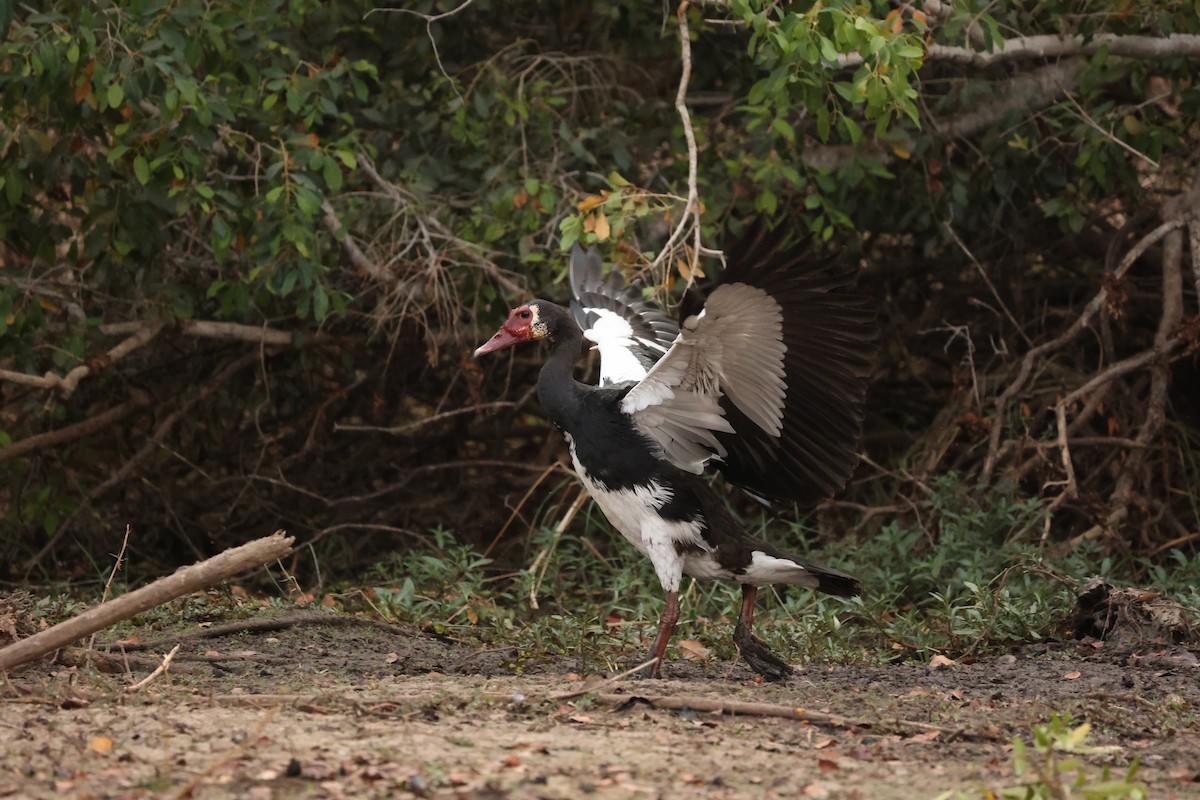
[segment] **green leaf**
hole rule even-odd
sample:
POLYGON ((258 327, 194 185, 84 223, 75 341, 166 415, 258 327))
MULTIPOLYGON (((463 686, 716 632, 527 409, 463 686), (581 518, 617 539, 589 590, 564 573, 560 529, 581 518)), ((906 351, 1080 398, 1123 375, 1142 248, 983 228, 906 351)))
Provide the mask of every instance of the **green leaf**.
POLYGON ((140 183, 144 185, 149 183, 150 177, 150 167, 148 162, 144 156, 140 155, 135 157, 133 165, 135 175, 140 183))
POLYGON ((608 182, 613 186, 619 188, 629 187, 631 185, 629 181, 625 179, 617 171, 611 171, 608 176, 608 182))
POLYGON ((768 189, 760 193, 756 201, 756 209, 769 215, 774 214, 777 209, 778 201, 776 195, 768 189))
POLYGON ((279 97, 278 93, 272 93, 265 97, 262 102, 262 108, 264 111, 268 111, 275 106, 278 101, 279 97))
POLYGON ((782 118, 776 117, 772 122, 772 129, 790 143, 795 141, 796 135, 794 129, 787 121, 782 118))
POLYGON ((841 121, 852 144, 858 144, 862 137, 862 130, 855 120, 848 116, 842 115, 841 121))
POLYGON ((353 170, 357 168, 357 160, 355 154, 350 149, 338 149, 336 152, 337 158, 348 168, 353 170))
POLYGON ((826 37, 822 36, 819 39, 821 55, 826 61, 835 62, 838 60, 839 54, 833 42, 826 37))
POLYGON ((335 193, 341 189, 343 182, 343 177, 342 172, 337 162, 333 159, 326 159, 322 167, 322 171, 323 179, 329 191, 335 193))
POLYGON ((314 287, 313 294, 313 314, 317 322, 322 322, 327 315, 329 307, 329 298, 322 286, 318 284, 314 287))
POLYGON ((17 206, 23 195, 23 181, 18 173, 12 172, 9 176, 4 188, 6 199, 11 206, 17 206))
POLYGON ((118 83, 114 83, 108 86, 106 97, 109 107, 114 108, 119 108, 125 96, 123 87, 118 83))
POLYGON ((817 115, 817 132, 820 139, 824 142, 828 141, 831 123, 829 108, 823 104, 818 110, 817 115))
POLYGON ((282 185, 275 187, 268 191, 265 197, 265 201, 269 204, 276 204, 284 189, 282 185))

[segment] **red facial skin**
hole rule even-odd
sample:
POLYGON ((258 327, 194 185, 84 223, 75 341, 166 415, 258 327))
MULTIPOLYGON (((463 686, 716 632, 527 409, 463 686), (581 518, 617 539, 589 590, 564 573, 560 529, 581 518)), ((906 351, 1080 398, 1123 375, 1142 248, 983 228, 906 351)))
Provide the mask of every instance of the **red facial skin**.
POLYGON ((534 339, 532 327, 535 316, 528 305, 523 305, 511 311, 506 321, 497 333, 474 352, 475 357, 534 339))

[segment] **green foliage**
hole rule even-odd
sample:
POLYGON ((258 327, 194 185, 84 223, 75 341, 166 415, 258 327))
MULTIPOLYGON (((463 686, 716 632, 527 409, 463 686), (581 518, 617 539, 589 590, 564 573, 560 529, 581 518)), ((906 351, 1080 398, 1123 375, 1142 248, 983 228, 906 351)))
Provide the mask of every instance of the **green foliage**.
MULTIPOLYGON (((186 1, 175 3, 54 3, 19 17, 0 49, 0 60, 9 65, 0 76, 0 114, 20 124, 7 127, 0 147, 6 154, 0 178, 0 235, 21 258, 50 264, 65 262, 88 271, 90 289, 123 298, 142 296, 162 314, 246 320, 282 300, 300 318, 322 319, 342 301, 326 277, 334 240, 319 223, 323 202, 343 188, 346 171, 356 168, 359 139, 354 120, 378 82, 374 64, 345 56, 334 40, 349 4, 259 2, 217 5, 186 1)), ((34 312, 27 298, 8 296, 23 312, 34 312)))
MULTIPOLYGON (((1082 756, 1100 755, 1120 749, 1086 744, 1092 727, 1087 721, 1076 726, 1069 719, 1056 715, 1046 724, 1034 726, 1030 743, 1018 736, 1013 738, 1013 769, 1017 778, 1023 780, 1019 785, 1003 788, 997 793, 984 791, 981 797, 1011 800, 1053 800, 1059 798, 1081 798, 1085 800, 1146 800, 1149 796, 1145 785, 1135 779, 1140 767, 1136 759, 1119 777, 1114 777, 1111 767, 1104 764, 1098 776, 1088 768, 1082 756)), ((938 800, 964 800, 981 796, 958 792, 941 795, 938 800)))
MULTIPOLYGON (((205 383, 233 352, 166 335, 114 367, 95 360, 115 343, 103 324, 173 318, 275 324, 310 342, 313 328, 338 329, 338 352, 316 370, 311 349, 252 389, 215 399, 161 443, 187 485, 227 488, 226 505, 244 502, 230 474, 290 452, 322 464, 320 437, 278 435, 257 459, 227 452, 226 473, 206 461, 245 419, 266 442, 262 410, 318 432, 341 407, 320 405, 346 387, 350 418, 380 411, 410 422, 373 379, 356 396, 348 381, 385 363, 446 365, 472 332, 470 322, 501 314, 514 284, 561 299, 562 260, 548 255, 577 241, 596 245, 631 272, 646 267, 681 217, 689 164, 677 108, 679 31, 660 5, 625 1, 588 6, 479 0, 431 23, 418 16, 450 10, 441 0, 419 0, 398 13, 361 2, 53 1, 0 5, 0 180, 0 367, 33 376, 99 365, 74 398, 23 386, 5 395, 0 444, 59 429, 127 401, 129 385, 154 388, 154 407, 68 446, 17 458, 4 467, 3 524, 22 532, 12 549, 31 556, 131 454, 125 451, 184 389, 205 383), (351 234, 380 273, 367 275, 346 253, 351 234), (396 337, 385 356, 369 348, 380 331, 396 337)), ((1178 191, 1196 144, 1200 102, 1194 58, 1114 58, 1103 46, 1080 57, 1078 74, 1042 100, 1026 102, 1042 68, 1077 63, 1070 57, 1011 59, 990 67, 945 57, 947 49, 1001 55, 1005 41, 1027 36, 1167 35, 1200 32, 1193 4, 1134 1, 1119 8, 962 0, 940 4, 942 17, 885 2, 736 0, 689 10, 692 58, 687 108, 695 134, 704 246, 722 246, 755 213, 795 222, 821 248, 873 270, 887 284, 877 293, 894 332, 937 318, 984 327, 975 340, 996 342, 990 365, 979 362, 978 412, 1021 347, 1046 338, 1102 278, 1103 252, 1139 223, 1139 211, 1178 191), (1015 317, 979 312, 997 301, 1017 310, 1015 317)), ((858 612, 922 651, 1023 635, 1020 615, 1040 621, 1057 597, 1029 592, 1026 581, 1047 585, 1040 554, 986 533, 991 549, 972 548, 980 525, 1014 532, 1031 522, 1026 509, 997 507, 925 508, 939 529, 907 524, 888 527, 872 547, 880 559, 920 553, 908 574, 868 575, 912 620, 890 621, 868 605, 858 612)), ((955 375, 930 377, 921 356, 881 359, 902 392, 933 408, 961 388, 955 375)), ((91 532, 144 510, 145 496, 118 501, 129 474, 73 525, 91 532)), ((318 530, 351 504, 301 514, 289 495, 257 504, 262 514, 318 530)), ((448 403, 479 403, 481 381, 450 369, 428 379, 448 403)), ((815 641, 844 642, 845 605, 808 605, 815 641)), ((207 544, 212 536, 166 489, 160 514, 207 544)), ((1154 327, 1142 321, 1116 338, 1119 359, 1154 327)), ((916 413, 897 432, 911 441, 929 420, 916 413)), ((1193 500, 1171 496, 1167 503, 1176 515, 1193 500)), ((1035 405, 1064 387, 1042 384, 1035 405)), ((307 485, 308 498, 328 495, 328 485, 307 485)), ((273 473, 258 485, 293 486, 273 473)))
POLYGON ((376 565, 368 576, 368 581, 383 579, 394 583, 379 583, 372 586, 378 601, 378 607, 387 617, 398 621, 431 625, 439 631, 453 625, 469 626, 508 618, 505 607, 512 604, 512 596, 502 587, 489 590, 485 585, 485 569, 492 561, 477 554, 472 547, 457 542, 451 532, 440 528, 432 531, 432 549, 428 552, 396 556, 392 561, 376 565))
MULTIPOLYGON (((787 590, 778 604, 764 603, 755 631, 775 649, 796 661, 877 663, 898 658, 927 661, 934 653, 956 657, 998 654, 1015 644, 1060 636, 1075 602, 1075 585, 1096 574, 1116 582, 1147 581, 1200 615, 1200 560, 1176 556, 1177 568, 1146 571, 1145 561, 1114 562, 1086 549, 1051 557, 1020 537, 1043 512, 1039 503, 1010 492, 996 494, 986 506, 972 498, 965 483, 951 474, 935 481, 929 501, 917 509, 928 528, 889 524, 875 536, 814 551, 806 550, 804 531, 796 527, 793 543, 769 530, 763 536, 861 578, 865 594, 849 601, 803 590, 787 590)), ((375 576, 393 581, 393 588, 375 588, 390 614, 403 621, 424 622, 485 636, 499 629, 534 653, 577 653, 597 666, 614 669, 620 657, 637 654, 654 631, 662 595, 650 563, 620 539, 594 507, 574 534, 560 535, 549 524, 538 529, 530 543, 530 565, 511 581, 487 581, 482 571, 491 564, 445 531, 434 531, 434 552, 402 556, 376 569, 375 576)), ((681 593, 684 615, 678 637, 700 639, 719 658, 734 659, 730 619, 740 599, 737 585, 686 581, 681 593)))
POLYGON ((732 4, 733 13, 745 21, 752 32, 748 48, 755 65, 768 74, 752 86, 746 98, 751 130, 767 126, 786 144, 795 144, 798 134, 785 117, 795 104, 815 116, 816 132, 821 141, 828 141, 833 126, 853 145, 862 139, 863 131, 855 117, 859 111, 866 121, 874 122, 876 135, 885 135, 891 122, 900 114, 918 124, 916 73, 925 57, 922 39, 927 23, 921 15, 907 21, 895 10, 882 20, 874 17, 870 7, 850 2, 815 3, 804 12, 773 4, 736 0, 732 4), (859 66, 845 79, 830 79, 840 64, 860 60, 859 66))

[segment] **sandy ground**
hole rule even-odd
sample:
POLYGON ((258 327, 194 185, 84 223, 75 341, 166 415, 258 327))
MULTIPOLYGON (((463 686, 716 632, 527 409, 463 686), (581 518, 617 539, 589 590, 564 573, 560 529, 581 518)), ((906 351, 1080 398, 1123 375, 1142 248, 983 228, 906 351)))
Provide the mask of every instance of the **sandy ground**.
POLYGON ((514 672, 511 651, 478 647, 377 624, 305 614, 275 630, 255 629, 213 637, 205 630, 184 631, 181 641, 147 631, 135 646, 70 650, 22 669, 0 686, 0 798, 400 798, 933 798, 952 790, 974 797, 1022 783, 1013 773, 1012 738, 1059 713, 1093 725, 1090 743, 1109 747, 1083 759, 1097 781, 1105 764, 1120 776, 1136 758, 1150 798, 1200 798, 1200 667, 1193 652, 1177 646, 1131 649, 1091 642, 1045 646, 970 665, 804 666, 785 685, 761 685, 743 665, 693 660, 668 663, 662 682, 576 675, 571 660, 524 663, 525 675, 514 672), (125 688, 148 674, 176 642, 181 646, 170 670, 134 693, 125 688), (830 722, 763 716, 798 708, 842 718, 830 722), (676 708, 659 709, 639 699, 669 697, 676 708))

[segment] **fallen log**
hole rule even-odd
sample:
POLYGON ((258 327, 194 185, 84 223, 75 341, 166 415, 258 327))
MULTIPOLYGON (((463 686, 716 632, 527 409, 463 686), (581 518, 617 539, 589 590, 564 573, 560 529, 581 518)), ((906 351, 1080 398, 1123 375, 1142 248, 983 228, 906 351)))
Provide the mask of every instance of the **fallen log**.
POLYGON ((0 649, 0 674, 34 660, 89 635, 150 609, 192 592, 208 588, 224 580, 282 557, 290 551, 294 538, 279 532, 227 550, 213 557, 181 569, 146 586, 90 609, 70 619, 0 649))

